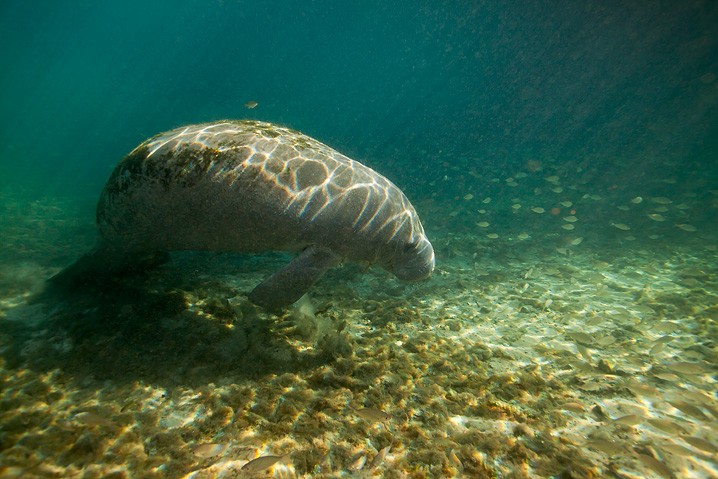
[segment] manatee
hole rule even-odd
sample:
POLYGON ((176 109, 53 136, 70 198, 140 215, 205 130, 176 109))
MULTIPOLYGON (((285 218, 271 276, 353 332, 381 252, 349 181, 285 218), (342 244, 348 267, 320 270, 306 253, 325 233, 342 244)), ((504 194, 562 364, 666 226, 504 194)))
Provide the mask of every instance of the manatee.
POLYGON ((402 191, 386 178, 370 168, 299 132, 270 123, 246 120, 227 120, 181 127, 157 135, 140 144, 116 166, 102 192, 97 206, 98 244, 93 251, 59 274, 60 278, 87 278, 100 271, 109 276, 128 269, 141 269, 166 252, 184 250, 250 253, 272 251, 296 252, 297 256, 285 267, 258 285, 249 295, 250 301, 269 309, 278 309, 297 301, 330 268, 343 261, 377 264, 401 280, 414 281, 430 277, 435 265, 434 251, 414 208, 402 191))

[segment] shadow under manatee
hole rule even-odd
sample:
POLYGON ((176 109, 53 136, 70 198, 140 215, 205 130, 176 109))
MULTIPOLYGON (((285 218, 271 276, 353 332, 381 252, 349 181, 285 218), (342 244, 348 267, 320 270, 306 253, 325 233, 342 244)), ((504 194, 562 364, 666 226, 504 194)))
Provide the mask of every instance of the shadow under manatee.
MULTIPOLYGON (((179 258, 150 271, 97 282, 88 281, 79 287, 50 287, 33 301, 43 309, 45 318, 37 327, 3 327, 10 336, 10 345, 4 354, 9 367, 23 366, 40 371, 60 370, 78 379, 109 380, 116 382, 144 381, 167 387, 182 385, 197 386, 230 378, 234 380, 311 369, 331 361, 334 357, 351 354, 351 346, 340 322, 328 309, 322 313, 323 337, 312 337, 311 327, 297 325, 297 311, 290 310, 278 316, 269 314, 249 302, 245 293, 228 283, 218 280, 214 270, 207 271, 207 254, 182 254, 179 258), (297 347, 315 341, 314 348, 297 347), (200 277, 192 272, 199 270, 204 274, 200 277)), ((248 260, 243 266, 251 269, 258 267, 248 260)))

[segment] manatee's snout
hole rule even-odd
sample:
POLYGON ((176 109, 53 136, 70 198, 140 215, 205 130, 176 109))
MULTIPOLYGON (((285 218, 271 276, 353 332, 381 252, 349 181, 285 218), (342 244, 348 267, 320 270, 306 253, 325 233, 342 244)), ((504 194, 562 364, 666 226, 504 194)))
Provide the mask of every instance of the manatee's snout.
POLYGON ((435 258, 433 246, 426 237, 422 237, 421 240, 405 244, 397 253, 392 271, 399 279, 407 281, 416 281, 425 279, 429 277, 433 271, 435 266, 435 258))

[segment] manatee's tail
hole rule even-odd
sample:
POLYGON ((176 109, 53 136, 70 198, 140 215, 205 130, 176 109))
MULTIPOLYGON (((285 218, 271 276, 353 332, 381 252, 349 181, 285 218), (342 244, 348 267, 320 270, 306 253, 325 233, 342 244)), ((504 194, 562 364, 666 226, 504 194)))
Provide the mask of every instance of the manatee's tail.
POLYGON ((309 247, 296 257, 286 266, 255 287, 249 295, 249 299, 254 303, 270 310, 276 310, 288 306, 301 298, 310 288, 327 270, 340 262, 339 258, 329 250, 316 247, 309 247))
POLYGON ((122 277, 136 275, 158 266, 167 261, 169 255, 165 252, 139 253, 101 244, 55 275, 48 279, 46 288, 51 290, 89 287, 100 288, 122 277))

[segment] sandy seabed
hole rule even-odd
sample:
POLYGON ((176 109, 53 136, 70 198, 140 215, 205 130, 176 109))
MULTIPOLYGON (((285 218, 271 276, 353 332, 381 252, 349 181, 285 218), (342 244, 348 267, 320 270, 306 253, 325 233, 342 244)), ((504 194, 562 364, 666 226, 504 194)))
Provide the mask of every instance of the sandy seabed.
POLYGON ((466 212, 445 216, 446 205, 424 204, 425 223, 440 225, 430 235, 437 252, 437 269, 430 281, 403 285, 379 269, 346 264, 329 273, 303 300, 282 315, 269 314, 247 302, 246 293, 289 258, 278 254, 249 257, 216 254, 174 253, 172 261, 142 276, 62 294, 41 293, 44 279, 92 244, 93 227, 69 206, 49 199, 28 204, 3 196, 4 229, 0 299, 0 463, 0 477, 112 478, 357 477, 418 478, 428 477, 705 478, 718 476, 718 351, 718 241, 684 220, 664 225, 643 210, 641 220, 653 228, 637 228, 628 217, 582 226, 580 214, 550 218, 549 208, 511 207, 526 218, 521 230, 493 229, 492 221, 462 220, 466 212), (671 236, 662 236, 660 228, 671 228, 671 236))

